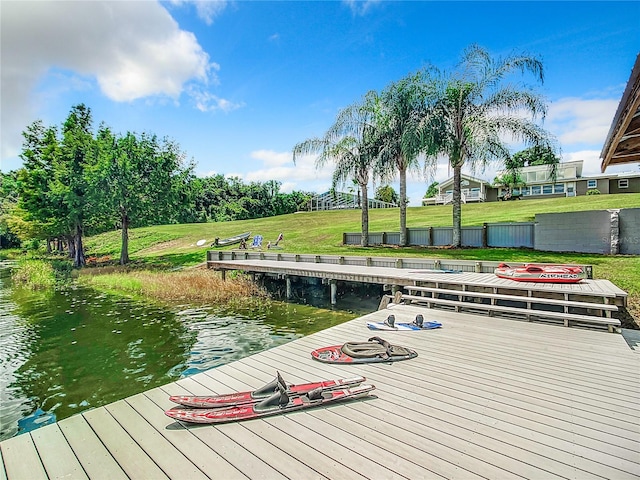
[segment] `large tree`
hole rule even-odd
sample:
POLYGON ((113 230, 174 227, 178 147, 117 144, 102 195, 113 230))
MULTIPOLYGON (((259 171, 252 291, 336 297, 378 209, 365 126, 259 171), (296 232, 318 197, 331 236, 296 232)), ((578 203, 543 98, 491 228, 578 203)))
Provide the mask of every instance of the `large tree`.
POLYGON ((424 154, 428 159, 435 151, 434 130, 422 120, 427 116, 431 106, 428 101, 435 96, 428 94, 433 85, 425 81, 425 71, 419 71, 389 85, 382 93, 376 105, 376 123, 382 146, 378 156, 378 168, 383 179, 387 181, 399 175, 400 239, 400 246, 407 246, 406 210, 408 202, 407 195, 407 171, 419 169, 419 155, 424 154))
POLYGON ((82 240, 84 233, 85 221, 90 214, 88 182, 86 174, 87 168, 94 162, 94 140, 92 130, 92 119, 91 110, 82 103, 72 107, 71 111, 63 125, 59 154, 56 159, 54 169, 54 179, 52 187, 52 193, 55 201, 60 203, 66 211, 65 220, 71 236, 69 246, 75 268, 86 265, 82 240))
POLYGON ((435 88, 429 90, 435 107, 425 118, 431 130, 437 132, 438 153, 446 156, 454 174, 453 205, 453 247, 461 247, 461 170, 465 165, 473 169, 482 169, 490 162, 506 162, 510 157, 508 141, 520 142, 526 145, 553 148, 552 136, 537 123, 538 119, 543 119, 546 113, 546 105, 543 97, 523 83, 511 83, 507 81, 515 74, 531 73, 536 81, 542 83, 544 78, 542 62, 537 58, 524 54, 516 54, 503 58, 494 58, 482 47, 473 45, 464 51, 459 67, 453 72, 441 72, 436 69, 428 70, 426 81, 435 88))
POLYGON ((23 167, 17 172, 18 206, 17 212, 24 222, 19 229, 23 238, 47 239, 53 237, 69 237, 69 232, 66 221, 67 211, 63 203, 55 200, 52 192, 54 172, 60 154, 58 133, 55 127, 45 127, 42 121, 38 120, 27 127, 23 134, 23 148, 20 156, 23 162, 23 167))
POLYGON ((184 156, 175 143, 165 139, 161 141, 155 136, 144 133, 139 135, 129 132, 121 137, 115 136, 108 127, 102 126, 99 131, 96 140, 97 161, 90 175, 93 195, 102 212, 102 217, 110 219, 121 228, 122 245, 120 259, 122 265, 129 263, 129 254, 128 243, 130 227, 154 224, 169 223, 176 220, 181 209, 188 209, 190 201, 189 194, 185 192, 186 184, 192 170, 192 165, 184 165, 184 156))
POLYGON ((300 156, 316 154, 316 167, 320 168, 329 163, 334 163, 334 170, 332 178, 332 189, 339 185, 344 185, 355 180, 360 187, 361 207, 361 224, 362 228, 361 245, 367 247, 369 242, 368 219, 368 185, 374 172, 374 168, 380 148, 379 142, 380 138, 375 121, 377 112, 376 107, 380 98, 376 92, 370 91, 362 100, 340 111, 334 123, 323 137, 312 138, 295 145, 293 149, 293 158, 294 164, 300 156))

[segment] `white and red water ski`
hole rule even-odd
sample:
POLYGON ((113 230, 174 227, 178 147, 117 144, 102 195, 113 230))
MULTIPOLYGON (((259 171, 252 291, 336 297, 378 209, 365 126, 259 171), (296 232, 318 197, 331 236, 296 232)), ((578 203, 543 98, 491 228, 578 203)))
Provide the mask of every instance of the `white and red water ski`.
POLYGON ((326 389, 318 388, 296 396, 289 396, 284 389, 275 393, 270 397, 256 403, 246 404, 225 408, 215 408, 211 409, 175 407, 165 412, 167 416, 183 422, 208 424, 240 421, 281 414, 304 409, 357 398, 365 396, 376 388, 372 385, 359 385, 351 388, 333 389, 326 389))
POLYGON ((358 385, 364 382, 366 378, 361 376, 349 378, 320 381, 296 385, 288 384, 287 385, 278 372, 276 377, 273 381, 254 391, 240 392, 222 395, 208 396, 171 396, 169 400, 180 405, 197 408, 224 408, 232 406, 247 404, 256 403, 269 397, 279 391, 279 386, 283 387, 288 395, 292 396, 301 395, 313 390, 320 388, 324 390, 343 388, 358 385))

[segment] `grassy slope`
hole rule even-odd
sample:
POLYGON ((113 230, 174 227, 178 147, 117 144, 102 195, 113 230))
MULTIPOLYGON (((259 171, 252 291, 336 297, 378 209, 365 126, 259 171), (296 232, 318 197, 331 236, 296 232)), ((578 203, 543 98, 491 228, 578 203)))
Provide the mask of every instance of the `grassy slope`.
MULTIPOLYGON (((130 231, 130 255, 133 261, 169 266, 194 265, 204 261, 206 250, 215 237, 225 238, 247 231, 264 236, 264 243, 275 240, 280 232, 284 233, 283 251, 297 253, 384 256, 415 256, 487 260, 552 262, 593 264, 595 278, 606 278, 630 293, 630 309, 636 318, 640 318, 640 256, 606 256, 590 254, 559 254, 516 249, 473 249, 455 250, 415 247, 371 247, 342 246, 342 232, 360 232, 361 213, 358 209, 341 211, 307 212, 260 219, 219 223, 167 225, 135 229, 130 231), (201 239, 207 239, 205 246, 199 248, 194 244, 201 239)), ((480 225, 485 222, 510 222, 533 221, 536 213, 549 213, 616 208, 640 208, 640 194, 622 194, 476 204, 463 205, 462 220, 464 226, 480 225)), ((451 226, 452 206, 409 207, 407 217, 407 227, 451 226)), ((110 232, 86 239, 85 243, 89 255, 119 257, 120 232, 110 232)), ((398 231, 399 209, 370 210, 370 231, 398 231)))

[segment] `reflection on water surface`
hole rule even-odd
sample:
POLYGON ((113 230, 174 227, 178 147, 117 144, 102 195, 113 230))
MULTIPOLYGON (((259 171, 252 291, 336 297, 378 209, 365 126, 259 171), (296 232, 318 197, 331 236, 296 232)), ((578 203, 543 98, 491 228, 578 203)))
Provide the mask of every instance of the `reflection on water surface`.
POLYGON ((91 289, 77 287, 61 292, 34 292, 12 287, 8 265, 0 263, 0 410, 0 440, 62 419, 85 410, 106 404, 189 375, 219 366, 353 318, 354 314, 300 305, 275 302, 253 311, 222 312, 212 307, 166 309, 128 299, 97 293, 91 289))

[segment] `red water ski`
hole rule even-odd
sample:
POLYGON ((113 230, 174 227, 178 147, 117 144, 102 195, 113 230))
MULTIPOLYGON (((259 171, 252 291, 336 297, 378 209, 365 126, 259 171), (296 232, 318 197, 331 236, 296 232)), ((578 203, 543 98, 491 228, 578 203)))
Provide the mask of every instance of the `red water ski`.
POLYGON ((372 385, 361 385, 350 388, 327 390, 320 388, 295 396, 289 396, 284 389, 257 403, 240 405, 226 408, 217 408, 211 409, 175 407, 165 412, 166 415, 176 420, 192 423, 203 423, 208 424, 240 421, 281 414, 361 397, 366 396, 376 388, 372 385))
POLYGON ((283 386, 289 396, 301 395, 313 390, 320 388, 324 390, 343 388, 358 385, 365 381, 365 377, 354 377, 350 378, 321 381, 296 385, 286 383, 282 378, 278 372, 276 377, 273 381, 254 391, 240 392, 223 395, 207 396, 171 396, 170 400, 175 403, 188 407, 203 408, 224 408, 232 406, 255 403, 269 397, 279 391, 279 385, 283 386))

